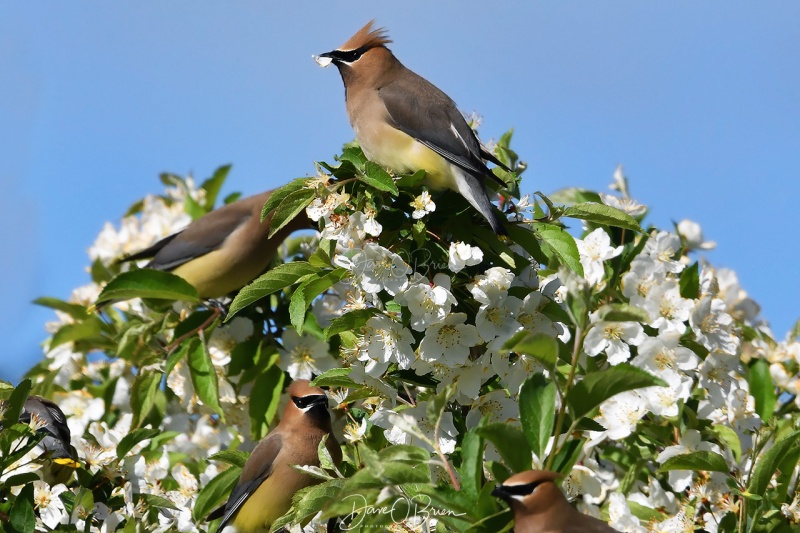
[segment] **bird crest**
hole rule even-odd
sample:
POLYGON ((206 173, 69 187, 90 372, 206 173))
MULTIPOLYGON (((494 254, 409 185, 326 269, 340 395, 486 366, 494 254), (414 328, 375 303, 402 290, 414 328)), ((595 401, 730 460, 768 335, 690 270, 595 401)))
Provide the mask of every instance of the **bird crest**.
POLYGON ((387 31, 383 28, 371 29, 375 21, 371 20, 357 32, 346 42, 339 49, 344 51, 355 50, 361 48, 367 49, 384 45, 392 42, 388 37, 387 31))

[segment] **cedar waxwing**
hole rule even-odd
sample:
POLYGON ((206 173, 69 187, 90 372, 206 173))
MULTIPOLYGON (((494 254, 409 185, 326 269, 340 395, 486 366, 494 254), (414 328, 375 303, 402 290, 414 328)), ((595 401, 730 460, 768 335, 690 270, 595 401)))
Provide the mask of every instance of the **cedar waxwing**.
POLYGON ((506 232, 486 193, 485 182, 492 179, 505 189, 506 184, 488 169, 484 159, 507 168, 483 147, 452 100, 438 88, 400 63, 385 45, 391 42, 383 29, 372 30, 372 20, 361 29, 340 48, 314 58, 323 68, 332 63, 339 69, 345 87, 346 107, 351 124, 365 155, 374 162, 400 173, 413 172, 424 168, 429 186, 435 189, 451 189, 461 194, 486 219, 498 235, 506 232))
POLYGON ((268 237, 270 224, 274 211, 261 222, 260 218, 263 207, 273 191, 263 193, 242 199, 214 210, 195 220, 181 231, 163 239, 146 249, 126 257, 121 261, 129 261, 152 258, 145 268, 169 271, 183 278, 195 287, 201 299, 219 298, 240 289, 261 274, 266 268, 287 236, 295 230, 312 227, 304 211, 298 215, 272 237, 268 237))
POLYGON ((71 444, 71 434, 63 411, 53 402, 39 396, 31 396, 26 399, 19 417, 19 422, 35 426, 37 432, 45 434, 39 445, 45 452, 43 456, 49 462, 42 470, 45 480, 50 484, 65 483, 71 476, 75 468, 79 467, 77 452, 71 444))
POLYGON ((257 445, 244 465, 241 475, 226 504, 209 516, 209 520, 217 518, 224 513, 218 532, 230 523, 241 533, 268 531, 272 524, 290 509, 293 495, 299 490, 320 482, 311 476, 296 469, 290 465, 310 465, 319 466, 318 447, 323 437, 327 435, 326 448, 337 465, 341 462, 342 456, 341 448, 332 432, 331 417, 328 408, 328 398, 322 388, 309 386, 309 380, 297 380, 292 382, 288 390, 290 398, 279 424, 257 445))
POLYGON ((590 516, 582 514, 569 503, 555 482, 560 475, 555 472, 532 470, 513 475, 493 490, 492 494, 506 500, 514 513, 515 522, 514 531, 518 533, 576 533, 580 532, 611 533, 616 531, 602 521, 590 516))

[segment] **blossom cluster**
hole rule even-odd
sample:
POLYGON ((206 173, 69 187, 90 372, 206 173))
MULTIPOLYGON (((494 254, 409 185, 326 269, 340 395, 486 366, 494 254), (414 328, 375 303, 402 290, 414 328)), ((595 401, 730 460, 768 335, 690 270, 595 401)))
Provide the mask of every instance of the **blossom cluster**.
MULTIPOLYGON (((520 404, 534 377, 543 376, 553 395, 550 432, 521 462, 534 468, 559 469, 565 476, 561 487, 583 512, 605 519, 618 531, 731 531, 749 516, 756 524, 765 514, 790 524, 800 524, 794 460, 782 478, 774 456, 800 413, 800 343, 794 335, 778 342, 731 270, 718 269, 696 255, 713 248, 693 221, 683 221, 670 230, 641 227, 647 209, 630 197, 626 178, 618 168, 611 195, 569 190, 553 196, 569 206, 559 209, 530 196, 501 203, 512 231, 509 239, 463 230, 462 214, 412 180, 395 191, 354 152, 305 182, 308 216, 320 230, 284 252, 283 261, 317 265, 334 280, 314 295, 298 321, 294 285, 240 310, 233 300, 229 320, 199 327, 209 312, 201 306, 175 302, 162 305, 139 299, 115 303, 102 316, 86 312, 106 283, 123 268, 114 261, 183 228, 205 202, 206 189, 187 178, 160 197, 148 197, 117 227, 107 223, 90 250, 92 283, 76 290, 67 302, 48 302, 56 311, 41 363, 29 372, 36 392, 53 398, 64 411, 82 468, 64 484, 47 478, 33 451, 0 471, 0 490, 19 473, 40 472, 34 491, 37 530, 113 531, 132 521, 149 531, 210 531, 203 516, 221 501, 216 486, 238 462, 225 453, 244 452, 274 424, 285 379, 321 379, 334 401, 335 432, 343 436, 346 466, 325 481, 344 491, 358 473, 375 471, 378 453, 397 453, 410 463, 416 456, 439 506, 449 508, 444 493, 467 486, 464 443, 478 435, 489 443, 481 452, 483 483, 501 482, 514 468, 514 457, 490 429, 528 436, 530 422, 520 404), (577 238, 564 230, 562 220, 571 216, 584 222, 577 238), (582 406, 573 391, 581 387, 598 403, 582 406), (598 381, 615 390, 605 396, 588 388, 598 381), (103 485, 109 489, 84 498, 85 487, 103 485), (614 375, 635 378, 640 385, 611 382, 614 375), (748 500, 751 487, 773 491, 748 500), (210 376, 200 377, 197 360, 206 363, 210 376), (754 478, 765 468, 767 483, 754 478)), ((414 471, 388 485, 373 497, 376 505, 425 485, 414 471)), ((431 531, 447 518, 407 516, 397 530, 431 531)), ((336 503, 330 503, 318 512, 336 514, 336 503)), ((501 509, 497 502, 472 509, 501 509)), ((305 530, 321 527, 316 519, 305 530)))

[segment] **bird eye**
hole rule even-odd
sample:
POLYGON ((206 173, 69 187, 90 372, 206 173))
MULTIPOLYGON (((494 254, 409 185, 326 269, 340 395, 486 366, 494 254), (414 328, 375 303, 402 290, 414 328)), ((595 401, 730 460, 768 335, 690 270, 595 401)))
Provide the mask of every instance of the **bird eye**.
POLYGON ((309 398, 303 397, 293 397, 291 398, 294 404, 300 409, 305 409, 310 403, 310 402, 309 398))

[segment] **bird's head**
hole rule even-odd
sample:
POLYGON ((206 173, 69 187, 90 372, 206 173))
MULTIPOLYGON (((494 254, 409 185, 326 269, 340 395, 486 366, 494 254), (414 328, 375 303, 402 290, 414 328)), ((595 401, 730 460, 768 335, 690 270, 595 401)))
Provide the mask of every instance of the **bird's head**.
POLYGON ((514 511, 523 509, 529 513, 534 514, 545 511, 560 500, 566 500, 555 482, 562 475, 556 472, 531 470, 511 476, 503 483, 495 487, 491 494, 506 500, 514 511))
POLYGON ((320 66, 326 67, 332 64, 336 65, 346 83, 353 77, 377 77, 396 60, 385 45, 391 42, 384 28, 373 29, 374 20, 369 22, 357 32, 340 47, 330 52, 324 53, 317 56, 312 56, 320 66))
POLYGON ((288 390, 290 401, 287 405, 282 421, 287 420, 302 420, 313 423, 319 426, 330 426, 330 414, 328 410, 328 398, 324 390, 318 387, 310 386, 309 380, 294 380, 288 390))

